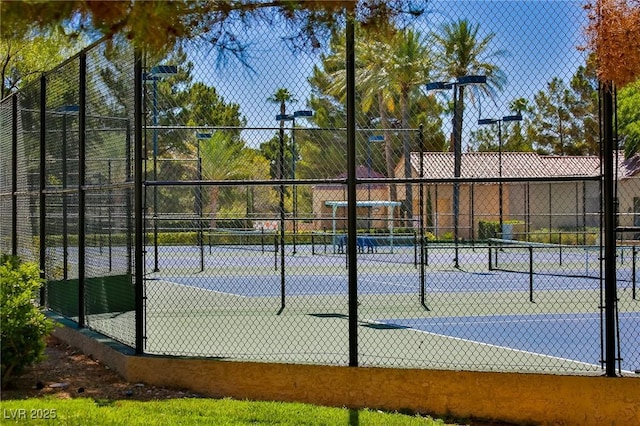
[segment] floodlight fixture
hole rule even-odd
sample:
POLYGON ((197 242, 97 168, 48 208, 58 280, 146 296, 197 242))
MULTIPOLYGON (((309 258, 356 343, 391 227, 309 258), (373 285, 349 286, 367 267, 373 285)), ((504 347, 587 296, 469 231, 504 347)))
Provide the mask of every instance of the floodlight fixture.
POLYGON ((157 77, 166 77, 177 74, 179 68, 175 65, 159 65, 151 68, 149 75, 157 77))
POLYGON ((312 117, 313 115, 313 111, 309 110, 298 110, 293 113, 294 118, 303 117, 312 117))
POLYGON ((502 119, 503 122, 507 122, 522 121, 523 119, 522 115, 520 114, 515 114, 517 115, 512 115, 504 116, 502 119))
POLYGON ((79 111, 79 106, 75 104, 71 104, 73 105, 65 105, 60 107, 56 109, 56 112, 68 113, 77 112, 79 111))
POLYGON ((439 82, 441 81, 437 82, 431 82, 426 84, 426 90, 430 91, 433 90, 444 90, 445 88, 446 83, 444 82, 439 82))
POLYGON ((486 75, 465 75, 467 76, 458 77, 456 80, 455 85, 459 85, 480 84, 484 84, 488 81, 486 75))

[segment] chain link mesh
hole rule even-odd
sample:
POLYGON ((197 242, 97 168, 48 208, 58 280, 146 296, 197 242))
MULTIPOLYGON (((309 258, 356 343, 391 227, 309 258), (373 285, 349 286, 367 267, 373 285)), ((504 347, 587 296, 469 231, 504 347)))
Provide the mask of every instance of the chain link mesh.
MULTIPOLYGON (((147 353, 266 361, 346 365, 350 363, 349 282, 357 276, 357 347, 358 365, 481 370, 601 373, 603 366, 602 180, 597 80, 587 53, 579 50, 587 17, 579 2, 441 2, 432 2, 431 12, 384 36, 356 25, 355 200, 348 198, 345 35, 337 32, 321 52, 298 52, 280 41, 288 32, 286 27, 254 25, 245 35, 253 41, 251 56, 220 63, 208 44, 187 42, 166 57, 146 56, 143 76, 144 211, 133 211, 133 52, 122 43, 100 43, 87 52, 85 230, 78 229, 78 113, 61 113, 59 107, 78 103, 78 61, 72 61, 47 76, 46 278, 59 286, 77 285, 76 242, 78 231, 86 235, 86 324, 133 347, 136 338, 133 275, 141 267, 144 275, 144 349, 147 353), (133 216, 144 213, 144 265, 133 265, 133 216), (357 220, 349 223, 348 205, 355 201, 357 220), (357 250, 357 264, 349 264, 349 249, 357 250), (348 244, 350 232, 355 232, 355 248, 348 244)), ((640 186, 637 157, 625 158, 617 157, 618 225, 629 230, 619 234, 617 257, 619 369, 625 373, 640 369, 637 271, 640 186)), ((24 204, 18 216, 28 215, 34 243, 38 228, 37 168, 38 124, 37 89, 21 98, 19 198, 24 204)), ((3 123, 1 175, 2 216, 12 205, 7 181, 6 138, 3 123)), ((77 301, 65 292, 53 309, 73 318, 77 313, 77 301)), ((10 220, 1 220, 3 250, 7 249, 10 220)), ((2 104, 2 123, 10 119, 6 101, 2 104)))

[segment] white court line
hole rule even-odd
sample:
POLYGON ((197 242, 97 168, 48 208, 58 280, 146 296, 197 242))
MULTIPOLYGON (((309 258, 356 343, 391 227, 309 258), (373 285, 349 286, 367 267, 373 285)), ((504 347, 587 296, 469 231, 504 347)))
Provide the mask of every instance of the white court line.
MULTIPOLYGON (((435 324, 440 325, 449 325, 492 324, 504 324, 527 323, 534 323, 538 322, 543 323, 570 322, 576 322, 591 321, 600 317, 589 317, 587 318, 563 319, 559 318, 553 319, 525 319, 519 320, 515 319, 509 320, 483 321, 474 321, 466 322, 462 321, 458 322, 451 321, 441 322, 435 322, 435 324)), ((427 324, 425 323, 417 323, 420 324, 427 324)))
POLYGON ((163 279, 157 279, 157 281, 161 281, 169 284, 178 286, 187 287, 191 289, 209 292, 224 295, 238 297, 243 298, 247 298, 249 297, 241 294, 220 291, 218 290, 210 289, 192 285, 170 281, 163 279))
POLYGON ((582 365, 593 367, 601 368, 598 364, 594 364, 590 363, 566 358, 539 353, 503 346, 476 341, 468 339, 436 333, 426 331, 412 328, 411 329, 422 333, 454 340, 475 344, 492 348, 503 349, 510 351, 531 355, 539 356, 555 360, 566 361, 582 365))
MULTIPOLYGON (((601 370, 603 369, 599 365, 586 362, 550 355, 539 353, 503 346, 457 337, 444 334, 436 333, 418 329, 411 327, 403 326, 405 330, 410 330, 425 334, 454 340, 493 348, 506 350, 529 355, 533 355, 560 361, 569 362, 591 367, 595 367, 601 370)), ((378 320, 365 320, 372 323, 387 324, 395 324, 393 323, 388 323, 378 320)), ((622 372, 630 374, 634 372, 627 370, 622 370, 622 372)))
POLYGON ((361 279, 363 282, 393 286, 407 288, 414 288, 414 285, 399 284, 399 283, 388 281, 371 279, 367 278, 363 278, 361 279))

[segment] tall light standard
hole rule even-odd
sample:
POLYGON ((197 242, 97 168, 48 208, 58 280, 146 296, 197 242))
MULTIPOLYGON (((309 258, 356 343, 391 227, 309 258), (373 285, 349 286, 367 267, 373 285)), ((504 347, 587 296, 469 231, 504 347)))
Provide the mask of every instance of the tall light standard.
POLYGON ((77 114, 79 111, 79 106, 74 104, 75 105, 65 105, 55 110, 62 115, 62 144, 61 148, 62 166, 62 186, 63 190, 62 197, 62 233, 63 255, 63 279, 68 279, 68 241, 67 196, 65 191, 67 187, 68 166, 67 163, 67 116, 71 114, 77 114))
MULTIPOLYGON (((152 91, 152 105, 153 133, 152 140, 153 180, 157 181, 157 167, 158 145, 158 133, 157 129, 158 123, 158 98, 157 100, 158 89, 157 82, 166 77, 177 74, 177 66, 171 65, 159 65, 151 68, 151 70, 143 76, 145 83, 151 83, 153 88, 152 91)), ((154 185, 153 196, 154 232, 154 272, 158 272, 158 238, 157 203, 157 187, 154 185)))
MULTIPOLYGON (((384 135, 373 135, 369 136, 367 144, 367 176, 370 180, 372 173, 372 161, 371 144, 373 143, 384 142, 384 135)), ((368 228, 371 229, 371 220, 372 210, 371 206, 368 206, 368 228)), ((367 184, 368 196, 368 201, 371 201, 371 184, 369 183, 367 184)))
POLYGON ((453 89, 453 108, 454 108, 452 120, 453 147, 454 159, 454 176, 456 179, 453 186, 453 205, 454 227, 454 240, 455 248, 454 267, 459 268, 458 238, 459 232, 459 184, 458 179, 461 175, 461 155, 462 111, 459 111, 457 106, 458 98, 458 88, 463 86, 477 84, 485 84, 487 79, 485 75, 469 75, 458 77, 455 81, 447 82, 432 82, 426 84, 426 90, 448 90, 453 89))
POLYGON ((503 231, 503 193, 502 170, 502 123, 507 122, 522 121, 522 114, 503 116, 502 118, 494 119, 478 119, 478 125, 487 125, 498 124, 498 130, 499 154, 498 159, 499 171, 498 169, 499 177, 499 227, 501 234, 503 231))
POLYGON ((208 140, 212 137, 212 133, 201 133, 196 133, 197 149, 197 179, 199 183, 196 189, 195 204, 195 210, 198 217, 198 244, 200 248, 200 260, 201 258, 200 271, 204 271, 204 252, 203 229, 203 219, 202 221, 203 211, 202 188, 200 183, 202 179, 202 160, 200 146, 201 140, 208 140))
MULTIPOLYGON (((291 165, 291 179, 295 180, 296 176, 297 148, 295 141, 295 126, 296 128, 295 119, 301 117, 313 117, 313 111, 309 110, 297 110, 292 115, 284 114, 280 114, 276 116, 276 121, 292 121, 291 141, 291 152, 292 156, 291 165)), ((292 191, 293 207, 293 250, 292 254, 296 254, 297 217, 297 186, 294 182, 292 191)))

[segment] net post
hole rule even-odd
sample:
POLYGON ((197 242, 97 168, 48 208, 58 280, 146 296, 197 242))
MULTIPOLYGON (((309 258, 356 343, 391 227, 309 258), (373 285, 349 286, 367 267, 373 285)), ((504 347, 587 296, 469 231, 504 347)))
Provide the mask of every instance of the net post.
POLYGON ((274 270, 277 271, 278 269, 278 237, 277 233, 274 233, 274 270))
POLYGON ((415 230, 413 233, 414 258, 414 267, 417 268, 418 266, 418 243, 417 234, 415 230))
POLYGON ((492 255, 492 243, 491 239, 488 239, 488 270, 491 271, 493 270, 492 255))
POLYGON ((311 254, 314 255, 315 255, 315 231, 312 231, 310 236, 311 240, 311 254))
POLYGON ((201 215, 198 219, 197 240, 197 245, 199 246, 200 262, 200 272, 204 272, 204 244, 203 225, 201 215))
POLYGON ((562 232, 559 232, 559 266, 562 266, 563 262, 563 260, 562 253, 563 255, 562 248, 562 232))
POLYGON ((637 252, 636 247, 634 244, 632 247, 632 299, 636 301, 636 266, 637 252))
POLYGON ((429 266, 429 253, 428 246, 425 242, 424 247, 424 257, 423 262, 425 266, 429 266))

